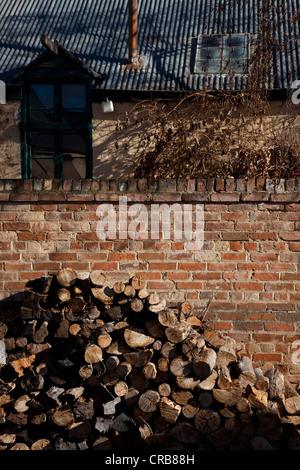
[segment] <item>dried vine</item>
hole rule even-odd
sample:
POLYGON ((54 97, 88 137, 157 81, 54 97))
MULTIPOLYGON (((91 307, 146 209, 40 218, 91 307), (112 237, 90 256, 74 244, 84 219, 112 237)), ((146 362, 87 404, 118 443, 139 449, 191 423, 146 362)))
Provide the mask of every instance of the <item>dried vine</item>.
MULTIPOLYGON (((219 91, 209 90, 186 93, 184 97, 177 100, 160 99, 137 102, 133 107, 130 115, 118 123, 117 132, 131 123, 139 130, 140 146, 143 150, 135 170, 135 177, 167 178, 172 177, 275 177, 295 176, 300 169, 298 132, 299 126, 297 119, 299 107, 291 104, 290 99, 285 102, 284 110, 274 115, 269 98, 269 90, 275 79, 277 54, 282 54, 286 61, 294 51, 299 34, 299 11, 286 6, 286 2, 282 2, 280 9, 276 9, 271 0, 265 0, 257 3, 257 30, 251 45, 252 53, 247 63, 247 82, 246 89, 239 92, 234 91, 232 86, 229 90, 219 91), (293 29, 293 35, 280 36, 282 25, 288 23, 293 29)), ((234 71, 229 70, 228 76, 234 81, 234 71)), ((219 8, 224 7, 224 1, 219 3, 219 8)))

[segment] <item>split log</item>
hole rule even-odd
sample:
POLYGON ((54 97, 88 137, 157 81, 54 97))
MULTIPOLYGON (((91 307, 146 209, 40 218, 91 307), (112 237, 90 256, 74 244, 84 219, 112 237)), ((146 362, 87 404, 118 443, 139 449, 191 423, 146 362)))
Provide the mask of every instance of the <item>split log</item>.
POLYGON ((96 270, 90 273, 90 279, 92 283, 95 287, 103 287, 106 281, 106 274, 100 270, 96 270))
POLYGON ((157 369, 155 364, 151 362, 148 362, 143 368, 143 372, 144 376, 148 379, 155 379, 157 374, 157 369))
POLYGON ((156 293, 151 293, 147 300, 148 300, 148 304, 149 306, 154 305, 160 304, 160 298, 158 294, 156 293))
POLYGON ((135 298, 137 299, 132 300, 130 304, 131 305, 131 309, 135 312, 138 313, 142 311, 144 307, 144 304, 141 299, 135 298))
POLYGON ((183 376, 185 377, 189 375, 192 369, 192 362, 188 359, 184 359, 184 357, 182 356, 177 356, 171 361, 170 366, 170 370, 174 376, 183 376))
POLYGON ((160 414, 168 423, 172 423, 172 424, 176 422, 181 412, 181 406, 177 404, 168 398, 166 397, 162 397, 159 403, 160 414))
POLYGON ((97 343, 100 348, 103 349, 107 348, 112 342, 112 338, 108 333, 104 332, 100 334, 99 335, 97 339, 97 343))
POLYGON ((51 442, 47 439, 42 438, 34 442, 31 446, 31 450, 53 450, 52 445, 51 447, 51 442))
POLYGON ((169 384, 167 383, 163 383, 158 386, 158 390, 159 394, 163 397, 168 397, 171 393, 171 388, 169 384))
POLYGON ((182 411, 182 415, 186 418, 191 420, 192 419, 195 417, 199 410, 199 403, 198 403, 195 401, 193 401, 183 406, 182 411))
POLYGON ((174 327, 177 323, 178 325, 178 321, 177 317, 173 311, 169 310, 163 310, 158 313, 158 320, 161 325, 165 327, 174 327))
POLYGON ((219 402, 224 404, 228 406, 234 406, 239 401, 242 396, 242 389, 238 388, 229 390, 224 390, 214 389, 212 390, 214 398, 219 402))
POLYGON ((192 313, 194 309, 194 305, 190 302, 186 301, 181 304, 181 312, 186 316, 190 316, 192 313))
POLYGON ((169 342, 174 343, 179 343, 186 339, 188 337, 190 330, 187 326, 186 324, 183 324, 179 322, 173 327, 169 327, 165 329, 165 334, 169 342))
POLYGON ((194 422, 196 427, 201 433, 205 434, 209 434, 217 430, 221 424, 221 420, 219 414, 215 411, 211 409, 202 409, 196 414, 194 422))
POLYGON ((266 377, 264 375, 261 369, 259 368, 255 368, 254 372, 255 372, 256 379, 255 383, 255 387, 259 390, 267 391, 269 388, 269 379, 266 377))
POLYGON ((153 344, 154 340, 153 338, 144 334, 139 332, 132 329, 125 329, 124 334, 124 338, 127 344, 132 348, 144 348, 153 344))
POLYGON ((218 377, 218 374, 216 370, 213 370, 211 374, 205 379, 199 383, 199 388, 202 390, 211 390, 215 387, 216 381, 218 377))
POLYGON ((126 362, 122 362, 116 367, 115 371, 118 377, 122 380, 126 379, 132 370, 132 366, 128 363, 126 362))
POLYGON ((176 384, 181 388, 185 390, 193 390, 200 385, 200 381, 198 378, 192 377, 177 376, 176 379, 176 384))
POLYGON ((117 396, 121 397, 125 396, 128 392, 128 386, 126 382, 122 381, 119 381, 114 387, 114 392, 117 396))
POLYGON ((146 412, 154 412, 157 408, 160 401, 160 397, 159 393, 153 390, 148 390, 140 396, 138 403, 139 408, 143 411, 146 412))
POLYGON ((154 313, 158 313, 163 310, 166 306, 166 300, 163 300, 158 304, 149 305, 148 308, 149 311, 154 313))
POLYGON ((183 341, 182 346, 182 352, 186 355, 192 360, 195 357, 197 357, 205 345, 205 343, 204 339, 199 333, 192 331, 187 338, 183 341))
POLYGON ((249 402, 252 407, 252 408, 259 409, 263 409, 267 407, 268 399, 268 393, 264 391, 260 390, 258 390, 253 386, 249 385, 247 386, 248 400, 249 402))
POLYGON ((231 377, 230 372, 227 366, 222 366, 218 368, 218 375, 217 384, 220 389, 225 389, 223 390, 230 389, 232 386, 232 381, 231 377))
POLYGON ((77 274, 75 270, 71 268, 62 268, 64 269, 60 269, 56 276, 57 281, 60 286, 65 287, 69 287, 75 284, 77 279, 77 274))
POLYGON ((178 389, 173 389, 171 392, 172 399, 178 404, 183 405, 187 405, 189 401, 190 401, 193 399, 193 395, 190 391, 186 390, 178 389))
POLYGON ((149 362, 150 362, 153 356, 153 350, 149 349, 144 349, 146 350, 132 352, 130 353, 125 353, 123 354, 125 361, 135 367, 140 367, 145 365, 149 362))
POLYGON ((300 397, 298 396, 294 396, 286 399, 284 404, 286 412, 291 415, 299 415, 300 413, 300 397))
POLYGON ((62 288, 58 290, 57 295, 60 301, 63 302, 68 302, 71 298, 71 294, 69 290, 65 288, 62 288))
POLYGON ((70 299, 69 298, 68 305, 70 309, 71 309, 72 313, 77 313, 82 312, 86 304, 83 299, 82 297, 74 297, 70 299))
POLYGON ((140 290, 144 289, 146 285, 146 281, 145 280, 142 276, 143 275, 136 274, 131 278, 130 282, 132 286, 135 290, 140 290))
POLYGON ((148 298, 150 294, 149 292, 146 288, 142 288, 144 289, 139 290, 137 294, 139 299, 143 300, 147 298, 147 296, 148 298))
POLYGON ((172 358, 176 357, 177 353, 177 349, 175 344, 168 341, 163 344, 160 351, 160 354, 164 357, 168 359, 172 359, 172 358))
POLYGON ((113 291, 116 293, 114 294, 121 294, 123 293, 125 289, 125 285, 124 282, 120 281, 119 281, 115 282, 115 283, 113 287, 113 291))
POLYGON ((68 405, 64 405, 62 406, 57 408, 53 414, 52 419, 55 424, 59 426, 65 427, 65 428, 73 424, 74 420, 74 415, 72 411, 71 407, 67 406, 68 405))
POLYGON ((169 370, 169 359, 165 358, 166 357, 162 357, 158 359, 157 363, 157 367, 159 370, 164 372, 165 371, 169 370))
POLYGON ((98 346, 94 344, 89 344, 91 345, 88 345, 85 351, 84 356, 86 362, 91 364, 96 363, 102 360, 103 356, 102 349, 98 346))
POLYGON ((127 284, 125 287, 124 292, 124 294, 125 296, 131 298, 129 297, 134 297, 136 293, 136 292, 132 285, 127 284))
POLYGON ((227 366, 231 364, 232 363, 236 363, 237 359, 236 353, 233 347, 233 343, 230 341, 226 341, 226 343, 219 348, 217 354, 216 361, 216 365, 219 366, 227 366))
POLYGON ((93 287, 95 288, 91 288, 91 292, 96 299, 100 301, 104 304, 107 305, 111 305, 113 302, 113 295, 110 295, 104 292, 103 288, 99 287, 93 287))

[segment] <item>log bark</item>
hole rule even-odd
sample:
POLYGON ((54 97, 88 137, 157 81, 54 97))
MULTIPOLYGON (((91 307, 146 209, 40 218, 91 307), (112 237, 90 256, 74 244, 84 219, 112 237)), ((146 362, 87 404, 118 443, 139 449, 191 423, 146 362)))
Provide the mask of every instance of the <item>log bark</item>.
POLYGON ((193 362, 193 369, 195 373, 200 379, 204 379, 210 376, 216 363, 216 357, 217 357, 216 353, 212 348, 204 347, 198 356, 194 357, 193 362))
POLYGON ((269 399, 273 401, 276 401, 282 404, 284 403, 284 377, 282 373, 277 369, 268 369, 270 370, 266 371, 265 375, 269 380, 269 399))

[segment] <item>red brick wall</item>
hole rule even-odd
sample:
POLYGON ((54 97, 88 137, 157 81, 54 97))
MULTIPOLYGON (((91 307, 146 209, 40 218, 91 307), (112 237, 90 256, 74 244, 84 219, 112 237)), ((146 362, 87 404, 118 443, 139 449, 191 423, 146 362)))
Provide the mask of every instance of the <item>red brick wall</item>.
POLYGON ((61 267, 71 266, 79 271, 105 270, 111 282, 119 278, 126 279, 138 271, 147 279, 148 289, 158 291, 169 302, 174 303, 187 299, 193 301, 200 310, 212 298, 205 318, 212 327, 237 339, 255 363, 266 367, 275 364, 297 381, 300 377, 300 365, 292 359, 296 340, 300 340, 300 273, 299 264, 300 232, 299 197, 300 179, 292 179, 274 181, 261 178, 256 180, 229 179, 223 180, 180 180, 148 181, 144 180, 114 181, 85 180, 81 181, 64 181, 48 180, 18 181, 0 180, 0 298, 3 299, 23 289, 28 280, 55 272, 61 267), (110 202, 118 204, 120 194, 127 195, 128 203, 204 204, 205 233, 203 247, 184 240, 99 240, 96 229, 99 218, 96 213, 99 204, 110 202))

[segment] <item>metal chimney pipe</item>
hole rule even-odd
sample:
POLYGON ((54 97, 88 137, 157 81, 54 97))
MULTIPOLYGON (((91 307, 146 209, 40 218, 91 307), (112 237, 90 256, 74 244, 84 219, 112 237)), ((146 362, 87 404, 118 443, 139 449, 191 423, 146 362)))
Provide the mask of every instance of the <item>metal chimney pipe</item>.
POLYGON ((138 59, 138 35, 137 31, 138 27, 138 0, 128 0, 128 15, 129 37, 129 58, 132 63, 138 59))

